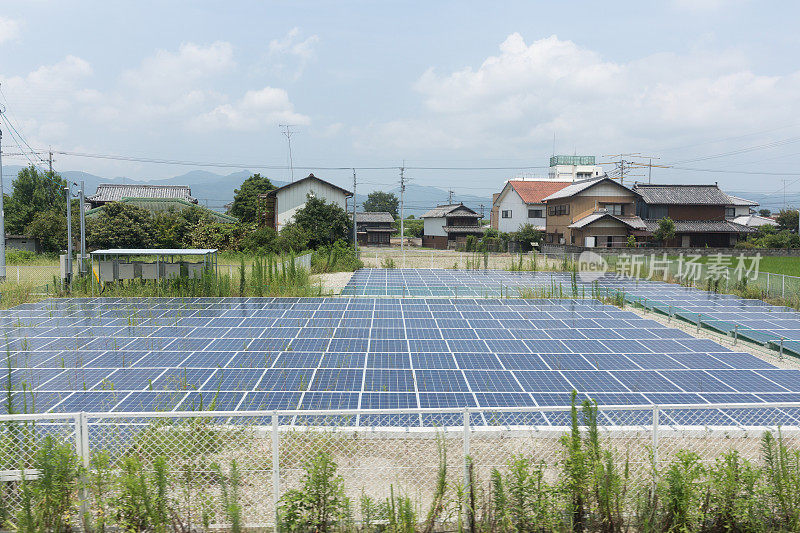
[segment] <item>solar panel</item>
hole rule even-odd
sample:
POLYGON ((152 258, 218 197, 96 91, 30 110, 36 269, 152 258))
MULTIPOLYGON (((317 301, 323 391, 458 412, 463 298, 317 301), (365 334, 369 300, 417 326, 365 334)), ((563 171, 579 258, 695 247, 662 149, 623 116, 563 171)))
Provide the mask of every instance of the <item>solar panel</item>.
MULTIPOLYGON (((780 369, 750 354, 734 352, 707 339, 695 339, 661 324, 598 302, 575 300, 456 299, 443 292, 444 298, 352 298, 306 299, 292 298, 114 299, 52 300, 0 311, 0 322, 6 330, 3 342, 8 346, 6 380, 13 386, 12 401, 25 410, 98 410, 135 411, 213 408, 239 410, 374 408, 481 408, 475 420, 488 425, 547 425, 569 423, 569 413, 503 413, 497 408, 569 404, 571 390, 577 389, 580 399, 593 398, 601 404, 668 403, 705 403, 745 397, 760 402, 794 393, 800 399, 800 371, 780 369)), ((337 417, 293 416, 287 424, 339 423, 379 426, 462 424, 461 415, 435 414, 425 415, 337 417)), ((707 423, 734 424, 761 419, 791 421, 798 413, 699 413, 664 413, 664 423, 685 424, 690 418, 707 423)), ((602 415, 608 424, 646 423, 645 411, 602 415)), ((763 306, 746 306, 765 314, 763 306)))

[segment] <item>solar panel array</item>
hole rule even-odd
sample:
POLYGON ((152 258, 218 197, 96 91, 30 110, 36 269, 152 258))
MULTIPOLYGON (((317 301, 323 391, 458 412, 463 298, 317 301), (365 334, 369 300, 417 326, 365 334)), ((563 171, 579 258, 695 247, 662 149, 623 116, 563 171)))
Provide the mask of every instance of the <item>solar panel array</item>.
MULTIPOLYGON (((476 407, 483 410, 477 425, 507 424, 520 420, 517 414, 493 412, 498 407, 568 405, 572 389, 603 404, 698 403, 800 401, 800 371, 780 369, 749 354, 735 352, 620 309, 588 300, 341 298, 57 299, 0 311, 9 384, 17 391, 12 397, 15 409, 42 412, 188 410, 213 408, 219 410, 430 408, 476 407)), ((433 414, 384 416, 378 422, 366 415, 336 422, 345 424, 417 426, 459 423, 457 417, 433 414)), ((720 411, 697 411, 695 423, 725 424, 753 422, 754 413, 724 414, 720 411)), ((564 425, 565 413, 532 413, 524 422, 542 425, 564 425)), ((777 423, 800 424, 800 414, 783 410, 777 423)), ((309 423, 302 415, 289 422, 309 423)))
MULTIPOLYGON (((694 321, 699 313, 702 321, 726 332, 732 331, 737 324, 739 333, 762 343, 784 339, 787 348, 800 351, 800 313, 790 308, 775 306, 759 300, 744 299, 734 295, 720 294, 658 281, 623 278, 609 274, 597 281, 596 288, 622 291, 629 301, 646 299, 649 306, 655 305, 665 312, 675 313, 694 321)), ((559 272, 517 272, 490 270, 363 269, 356 272, 342 293, 350 295, 391 296, 415 296, 492 297, 507 296, 516 297, 528 290, 543 290, 568 295, 572 290, 571 274, 559 272)), ((593 284, 583 282, 576 279, 580 297, 591 297, 593 284)))

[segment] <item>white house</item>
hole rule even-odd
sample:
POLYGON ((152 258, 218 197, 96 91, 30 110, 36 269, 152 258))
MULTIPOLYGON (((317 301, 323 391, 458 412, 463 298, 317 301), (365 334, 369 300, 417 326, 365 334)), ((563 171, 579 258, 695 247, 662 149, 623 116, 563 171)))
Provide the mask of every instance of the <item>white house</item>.
POLYGON ((542 202, 543 198, 560 190, 569 185, 572 181, 538 180, 508 180, 499 194, 495 195, 491 215, 491 228, 506 233, 518 231, 523 224, 531 224, 540 231, 545 231, 546 223, 546 205, 542 202))
POLYGON ((727 195, 730 200, 730 204, 726 205, 725 216, 726 219, 734 219, 750 215, 759 204, 755 202, 731 195, 727 195))
POLYGON ((280 187, 260 196, 266 203, 264 212, 266 217, 266 225, 278 231, 293 219, 295 212, 305 206, 307 195, 311 194, 314 197, 323 199, 329 203, 334 203, 348 211, 347 199, 353 196, 352 192, 316 177, 312 174, 304 178, 280 187))

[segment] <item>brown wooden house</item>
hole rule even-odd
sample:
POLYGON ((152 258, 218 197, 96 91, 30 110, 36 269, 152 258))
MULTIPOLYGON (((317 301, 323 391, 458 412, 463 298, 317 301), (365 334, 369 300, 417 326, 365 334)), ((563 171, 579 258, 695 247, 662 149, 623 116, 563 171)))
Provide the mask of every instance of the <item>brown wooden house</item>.
MULTIPOLYGON (((747 201, 727 195, 715 184, 710 185, 654 184, 636 184, 632 189, 639 197, 635 211, 644 221, 649 233, 656 231, 662 218, 671 218, 675 224, 675 237, 662 244, 672 247, 733 247, 741 235, 754 232, 753 228, 732 221, 729 216, 730 206, 747 201)), ((748 201, 748 206, 756 203, 748 201)))
POLYGON ((629 235, 644 237, 646 228, 644 223, 635 213, 638 196, 636 192, 607 177, 600 177, 575 182, 544 198, 547 212, 546 219, 546 243, 574 245, 592 247, 626 247, 629 235))
POLYGON ((356 233, 359 245, 364 246, 389 246, 391 236, 395 231, 393 216, 388 212, 360 212, 356 214, 355 222, 356 224, 356 233))

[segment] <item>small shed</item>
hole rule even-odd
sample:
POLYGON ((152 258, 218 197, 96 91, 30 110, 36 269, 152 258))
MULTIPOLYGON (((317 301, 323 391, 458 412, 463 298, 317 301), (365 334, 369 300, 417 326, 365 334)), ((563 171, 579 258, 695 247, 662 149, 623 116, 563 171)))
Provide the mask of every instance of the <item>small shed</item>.
POLYGON ((37 253, 41 253, 41 246, 38 239, 29 235, 13 234, 5 234, 5 245, 6 249, 15 250, 22 250, 37 253))
POLYGON ((205 270, 217 271, 217 249, 99 249, 91 253, 92 263, 92 270, 97 273, 97 280, 102 283, 136 279, 151 280, 169 279, 179 277, 184 266, 189 278, 200 278, 205 270), (98 262, 98 270, 94 270, 95 258, 98 262), (196 259, 202 257, 202 262, 196 259))

